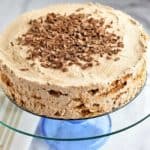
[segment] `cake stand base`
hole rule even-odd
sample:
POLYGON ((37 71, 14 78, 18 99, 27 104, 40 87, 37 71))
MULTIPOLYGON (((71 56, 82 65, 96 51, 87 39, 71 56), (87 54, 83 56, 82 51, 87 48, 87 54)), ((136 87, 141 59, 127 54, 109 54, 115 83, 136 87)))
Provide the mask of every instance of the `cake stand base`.
MULTIPOLYGON (((51 119, 43 118, 41 124, 41 131, 43 135, 43 136, 50 137, 55 137, 61 139, 68 139, 84 137, 91 137, 97 135, 110 133, 111 131, 111 119, 109 115, 105 115, 107 116, 92 118, 93 119, 77 120, 55 120, 51 119)), ((105 143, 108 138, 109 137, 105 137, 105 138, 96 139, 92 140, 74 141, 51 141, 47 140, 48 145, 49 143, 50 150, 97 150, 105 143)))

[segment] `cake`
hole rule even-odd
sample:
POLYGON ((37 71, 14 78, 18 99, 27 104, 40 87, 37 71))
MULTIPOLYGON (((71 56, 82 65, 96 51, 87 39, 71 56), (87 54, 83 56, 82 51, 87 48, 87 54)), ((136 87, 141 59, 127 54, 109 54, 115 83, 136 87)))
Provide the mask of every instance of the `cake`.
POLYGON ((146 53, 148 41, 148 37, 139 23, 128 15, 120 11, 104 5, 91 3, 87 4, 60 4, 52 5, 46 8, 26 13, 16 19, 0 36, 0 85, 10 100, 23 109, 38 115, 52 118, 71 119, 77 119, 93 117, 109 113, 122 107, 134 99, 144 85, 146 78, 146 53))

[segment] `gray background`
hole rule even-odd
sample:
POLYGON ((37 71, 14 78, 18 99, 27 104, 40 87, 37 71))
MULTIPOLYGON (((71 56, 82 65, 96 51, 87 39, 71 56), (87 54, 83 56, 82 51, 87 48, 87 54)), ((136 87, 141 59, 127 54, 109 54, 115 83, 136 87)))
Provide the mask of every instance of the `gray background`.
MULTIPOLYGON (((112 136, 108 141, 101 149, 102 150, 132 150, 150 150, 150 121, 148 118, 148 120, 134 128, 130 130, 120 134, 112 136)), ((0 32, 3 31, 6 26, 20 14, 21 14, 30 10, 40 8, 48 5, 52 3, 65 2, 72 2, 74 1, 56 0, 0 0, 0 32)), ((100 2, 104 4, 107 4, 116 8, 124 11, 131 15, 142 23, 147 31, 150 33, 150 0, 94 0, 91 2, 100 2)), ((45 144, 45 143, 34 139, 30 149, 33 150, 47 150, 48 148, 45 144)), ((77 0, 74 2, 78 2, 80 1, 85 2, 85 0, 77 0)))

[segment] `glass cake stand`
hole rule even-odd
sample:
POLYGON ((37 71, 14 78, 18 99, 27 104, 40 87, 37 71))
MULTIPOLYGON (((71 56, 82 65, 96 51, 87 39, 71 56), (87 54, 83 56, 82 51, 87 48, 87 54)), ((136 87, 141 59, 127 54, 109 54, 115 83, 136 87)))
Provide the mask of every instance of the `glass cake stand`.
MULTIPOLYGON (((50 150, 98 150, 107 140, 111 136, 129 130, 143 122, 145 120, 150 118, 150 73, 148 73, 148 77, 144 87, 143 87, 138 95, 128 104, 122 108, 113 112, 92 118, 79 120, 69 120, 53 119, 37 116, 22 109, 18 107, 9 100, 1 90, 0 92, 0 125, 1 125, 17 133, 39 139, 44 140, 49 144, 50 150), (20 125, 12 122, 13 119, 18 118, 17 114, 21 114, 21 119, 23 123, 20 125), (39 128, 40 130, 36 133, 35 130, 31 130, 31 124, 33 129, 39 128), (8 119, 14 117, 12 120, 8 119)), ((137 2, 137 7, 133 7, 124 3, 126 1, 117 1, 104 1, 105 5, 107 3, 116 7, 122 9, 130 14, 140 21, 145 27, 149 32, 150 23, 147 16, 149 10, 146 11, 146 8, 137 2), (143 11, 145 13, 140 13, 143 11)), ((46 7, 47 3, 44 5, 45 1, 38 0, 34 2, 37 3, 33 5, 41 7, 42 4, 46 7)))
MULTIPOLYGON (((0 124, 7 128, 24 135, 33 137, 34 138, 44 139, 48 143, 51 150, 67 150, 65 149, 72 150, 97 150, 107 141, 108 137, 121 132, 125 132, 126 130, 130 129, 139 124, 150 117, 150 99, 149 101, 150 94, 149 90, 150 88, 149 79, 147 79, 145 85, 132 101, 125 106, 113 112, 92 118, 73 120, 54 119, 38 116, 28 112, 18 107, 9 100, 1 90, 0 93, 0 115, 1 113, 0 120, 0 124), (21 119, 24 120, 29 119, 21 126, 16 126, 9 121, 8 121, 6 117, 2 117, 2 112, 6 112, 8 118, 10 116, 12 117, 14 113, 19 112, 20 114, 24 114, 21 119), (38 126, 40 126, 40 130, 38 133, 30 130, 30 124, 35 120, 39 120, 38 126), (7 107, 5 103, 8 103, 7 107)), ((36 124, 34 128, 37 128, 37 124, 36 124)))

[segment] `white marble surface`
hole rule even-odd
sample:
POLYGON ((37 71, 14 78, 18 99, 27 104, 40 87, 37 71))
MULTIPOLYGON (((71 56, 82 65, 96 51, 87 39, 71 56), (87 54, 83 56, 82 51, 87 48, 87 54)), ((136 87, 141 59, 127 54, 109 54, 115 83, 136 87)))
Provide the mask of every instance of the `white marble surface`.
MULTIPOLYGON (((150 150, 150 119, 147 120, 141 124, 127 131, 110 137, 108 141, 101 149, 102 150, 132 150, 150 150)), ((34 9, 43 7, 55 2, 73 2, 70 0, 40 0, 1 0, 0 9, 0 32, 3 31, 6 26, 20 14, 27 11, 34 9)), ((93 2, 100 2, 106 4, 108 4, 114 7, 122 10, 130 14, 141 22, 144 26, 146 30, 150 33, 150 0, 93 0, 93 2)), ((30 150, 48 150, 48 146, 44 142, 40 140, 34 139, 32 144, 31 145, 30 150)), ((79 1, 85 2, 85 0, 76 0, 76 2, 79 1)), ((24 146, 22 145, 22 150, 26 150, 27 149, 23 149, 24 146)), ((18 144, 20 143, 18 139, 18 144)), ((17 150, 17 146, 16 145, 16 150, 17 150)), ((20 140, 22 141, 21 137, 20 140)))

